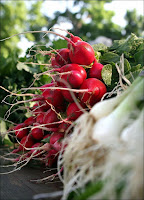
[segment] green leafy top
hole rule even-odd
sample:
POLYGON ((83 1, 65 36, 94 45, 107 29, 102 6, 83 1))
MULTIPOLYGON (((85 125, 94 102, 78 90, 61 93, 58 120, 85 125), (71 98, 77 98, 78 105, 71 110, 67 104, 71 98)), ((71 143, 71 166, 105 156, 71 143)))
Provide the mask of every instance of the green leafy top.
POLYGON ((117 84, 119 80, 119 76, 118 72, 116 68, 116 63, 120 68, 120 70, 122 70, 122 66, 124 63, 123 75, 132 83, 133 81, 144 68, 144 57, 143 59, 144 51, 144 40, 143 38, 139 38, 134 34, 132 33, 127 39, 123 40, 116 40, 114 41, 112 46, 110 47, 105 47, 107 46, 101 44, 97 44, 93 45, 93 48, 95 52, 96 58, 98 58, 98 61, 104 65, 102 72, 102 77, 104 82, 107 86, 108 87, 108 91, 112 90, 117 84), (122 62, 122 58, 123 56, 123 60, 122 62))

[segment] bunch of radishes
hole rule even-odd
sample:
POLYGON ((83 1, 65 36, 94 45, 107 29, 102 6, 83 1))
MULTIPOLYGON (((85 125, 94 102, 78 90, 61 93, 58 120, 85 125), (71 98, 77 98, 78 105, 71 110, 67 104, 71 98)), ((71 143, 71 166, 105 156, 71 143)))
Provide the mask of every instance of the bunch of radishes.
POLYGON ((44 85, 40 87, 41 95, 38 96, 32 99, 31 100, 36 102, 32 108, 30 108, 32 116, 26 119, 23 123, 19 124, 13 128, 16 137, 19 144, 18 148, 13 150, 13 153, 24 152, 18 158, 17 160, 31 158, 36 157, 40 159, 44 162, 46 166, 51 166, 55 162, 60 151, 62 146, 62 141, 65 136, 69 137, 71 132, 70 126, 83 112, 88 111, 92 108, 93 105, 100 101, 103 96, 106 92, 106 87, 102 80, 101 73, 103 66, 101 63, 98 63, 95 57, 95 53, 91 45, 69 32, 70 38, 60 35, 59 36, 63 37, 68 43, 67 48, 63 48, 55 51, 48 55, 51 55, 51 65, 52 69, 49 69, 48 72, 52 78, 52 82, 44 85))

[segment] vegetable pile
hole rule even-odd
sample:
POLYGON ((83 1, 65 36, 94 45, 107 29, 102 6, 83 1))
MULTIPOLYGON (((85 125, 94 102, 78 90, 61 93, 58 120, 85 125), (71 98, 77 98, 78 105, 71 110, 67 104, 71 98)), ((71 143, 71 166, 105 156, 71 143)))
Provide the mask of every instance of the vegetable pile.
POLYGON ((144 63, 143 59, 144 47, 143 38, 137 38, 133 33, 131 36, 125 40, 115 41, 112 47, 107 48, 103 45, 95 45, 94 49, 99 51, 96 54, 102 63, 105 64, 102 70, 102 76, 103 80, 107 86, 108 94, 108 98, 95 104, 90 111, 84 114, 77 119, 75 127, 70 140, 65 139, 65 143, 68 143, 64 153, 59 156, 58 164, 59 168, 62 166, 64 167, 64 173, 61 177, 64 184, 63 199, 76 200, 97 199, 122 199, 133 199, 142 200, 144 197, 143 187, 144 187, 143 159, 144 155, 143 146, 143 138, 144 129, 143 125, 144 107, 144 70, 144 63), (123 53, 121 57, 119 53, 123 53))
POLYGON ((17 170, 26 164, 31 160, 38 160, 46 166, 51 167, 57 163, 58 172, 64 171, 62 176, 58 173, 64 185, 63 199, 85 199, 89 198, 100 199, 104 198, 113 199, 131 199, 129 198, 141 199, 142 193, 141 187, 142 183, 141 179, 141 175, 136 179, 137 172, 141 169, 141 163, 143 154, 142 149, 142 118, 144 110, 143 98, 143 77, 142 72, 144 64, 143 59, 144 48, 143 39, 132 34, 125 40, 114 41, 112 47, 107 47, 102 44, 97 44, 92 46, 78 37, 68 32, 69 38, 52 31, 48 31, 48 33, 56 34, 67 41, 67 48, 55 49, 44 52, 37 51, 43 55, 50 57, 50 62, 49 69, 45 72, 51 81, 37 88, 27 88, 32 90, 37 89, 40 94, 22 94, 33 97, 26 102, 33 102, 32 106, 27 108, 31 116, 21 123, 11 128, 7 133, 12 137, 13 133, 18 146, 10 153, 18 156, 12 160, 18 163, 14 169, 17 170), (136 184, 130 183, 134 177, 136 184), (141 77, 138 76, 141 72, 141 77), (132 157, 133 152, 135 153, 132 157))
POLYGON ((13 127, 9 132, 9 134, 13 133, 18 145, 12 152, 14 154, 19 153, 20 155, 14 160, 18 162, 29 161, 32 159, 36 158, 45 164, 45 166, 51 166, 56 163, 60 151, 62 147, 62 142, 65 136, 69 137, 73 129, 72 127, 76 119, 77 119, 84 113, 92 108, 94 104, 100 101, 107 91, 106 85, 102 80, 101 73, 103 66, 95 57, 95 53, 91 45, 86 42, 81 40, 80 38, 69 33, 70 34, 70 38, 59 35, 68 41, 67 48, 64 48, 56 50, 47 51, 45 56, 50 56, 50 67, 47 73, 50 78, 51 76, 51 82, 43 85, 37 88, 40 92, 39 94, 33 94, 31 99, 27 101, 36 103, 31 107, 27 109, 31 112, 31 116, 21 123, 13 127))

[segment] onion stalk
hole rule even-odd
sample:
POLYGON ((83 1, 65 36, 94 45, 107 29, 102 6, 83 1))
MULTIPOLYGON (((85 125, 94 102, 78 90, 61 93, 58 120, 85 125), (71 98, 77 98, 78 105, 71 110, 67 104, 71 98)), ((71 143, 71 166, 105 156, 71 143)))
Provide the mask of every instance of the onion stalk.
MULTIPOLYGON (((110 114, 98 119, 93 128, 93 131, 92 138, 102 143, 107 143, 109 139, 110 139, 113 144, 118 137, 117 136, 121 134, 122 130, 126 127, 131 119, 136 117, 135 115, 139 114, 140 110, 139 111, 138 106, 141 102, 143 98, 144 84, 144 79, 140 76, 132 85, 127 92, 123 94, 110 100, 110 105, 114 105, 113 106, 113 108, 110 114)), ((97 118, 98 112, 99 111, 101 106, 101 112, 103 112, 103 108, 104 109, 102 104, 97 104, 93 107, 92 112, 92 114, 95 118, 95 112, 96 114, 96 120, 97 118)), ((109 101, 108 99, 106 105, 107 103, 108 111, 112 106, 109 107, 109 101)))

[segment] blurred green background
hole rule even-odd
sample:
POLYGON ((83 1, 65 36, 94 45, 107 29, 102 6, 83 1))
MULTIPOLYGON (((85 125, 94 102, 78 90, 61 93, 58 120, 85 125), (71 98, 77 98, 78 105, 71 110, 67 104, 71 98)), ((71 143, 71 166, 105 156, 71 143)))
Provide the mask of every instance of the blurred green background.
MULTIPOLYGON (((110 10, 106 9, 106 5, 112 4, 113 0, 75 0, 67 1, 69 0, 57 1, 12 1, 0 1, 0 7, 1 11, 0 16, 0 39, 6 38, 18 33, 26 31, 35 31, 48 30, 52 27, 60 27, 69 31, 75 35, 77 35, 86 41, 91 43, 97 41, 95 39, 101 36, 108 40, 109 38, 112 43, 115 40, 124 39, 132 33, 133 33, 140 37, 144 37, 143 24, 144 17, 138 13, 136 9, 130 10, 128 6, 123 19, 122 19, 120 13, 124 11, 119 7, 119 14, 118 23, 115 23, 113 19, 117 13, 116 14, 112 6, 110 10), (125 19, 125 23, 122 27, 119 22, 125 19), (51 13, 54 8, 54 2, 55 4, 55 12, 51 13)), ((36 87, 46 83, 50 80, 45 76, 41 76, 38 80, 33 83, 35 74, 45 71, 46 67, 43 65, 33 65, 35 64, 22 65, 18 62, 32 62, 41 64, 45 63, 49 63, 49 57, 38 54, 36 57, 34 51, 28 52, 33 45, 33 50, 37 49, 46 51, 50 49, 50 47, 57 49, 66 47, 66 42, 58 37, 47 35, 43 37, 44 33, 30 33, 28 34, 22 34, 1 42, 0 46, 0 85, 12 92, 20 92, 20 88, 27 88, 32 84, 36 87), (34 47, 34 45, 39 45, 38 47, 34 47)), ((27 110, 21 106, 15 106, 11 110, 10 116, 7 112, 13 102, 17 100, 26 100, 26 97, 16 97, 8 96, 5 100, 4 98, 10 94, 0 88, 0 118, 1 132, 9 127, 11 121, 15 123, 21 123, 26 117, 27 110)), ((123 7, 126 1, 118 1, 123 7)), ((134 4, 138 4, 136 0, 134 4)), ((61 32, 65 35, 67 33, 61 32)))

